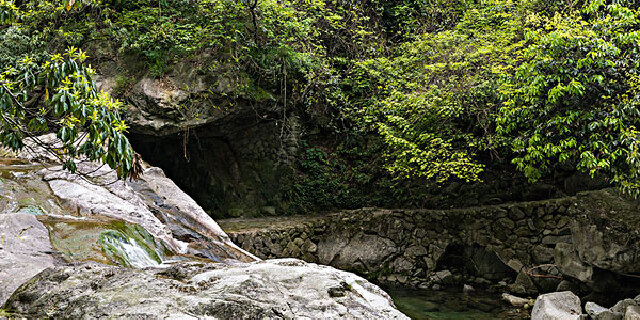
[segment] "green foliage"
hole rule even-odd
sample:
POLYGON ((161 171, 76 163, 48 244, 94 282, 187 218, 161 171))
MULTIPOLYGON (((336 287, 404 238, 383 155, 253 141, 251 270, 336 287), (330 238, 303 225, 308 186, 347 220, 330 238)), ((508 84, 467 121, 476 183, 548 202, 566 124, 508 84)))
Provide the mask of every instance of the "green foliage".
POLYGON ((16 314, 9 312, 4 309, 0 308, 0 316, 10 318, 17 317, 16 314))
POLYGON ((13 1, 5 0, 0 0, 0 26, 10 24, 14 22, 15 21, 17 8, 13 3, 13 1))
POLYGON ((24 146, 24 138, 31 138, 47 151, 60 159, 65 169, 76 172, 76 159, 84 158, 103 162, 113 168, 118 168, 125 177, 131 167, 132 153, 130 145, 124 134, 127 127, 118 112, 122 106, 120 102, 111 99, 106 93, 98 92, 92 79, 93 70, 83 65, 86 55, 78 49, 70 47, 64 55, 55 54, 46 62, 39 64, 27 57, 17 66, 9 68, 0 73, 0 142, 6 147, 19 152, 24 146), (35 136, 52 131, 56 133, 59 144, 51 144, 40 140, 35 136))
POLYGON ((350 136, 337 150, 331 151, 327 147, 311 146, 306 142, 302 143, 304 149, 300 156, 300 171, 305 174, 293 186, 291 192, 292 212, 313 212, 331 210, 344 208, 353 209, 369 205, 380 205, 389 204, 394 199, 399 202, 404 199, 393 187, 394 183, 385 175, 379 159, 374 156, 380 152, 378 144, 370 142, 366 143, 350 136))
POLYGON ((489 147, 493 124, 492 115, 499 101, 496 93, 497 77, 492 73, 495 66, 506 66, 523 45, 517 31, 523 27, 518 23, 523 16, 516 6, 498 3, 484 5, 467 10, 463 18, 454 29, 433 34, 426 34, 398 47, 394 56, 390 58, 376 58, 359 62, 347 83, 355 94, 354 104, 360 105, 353 114, 359 120, 365 120, 365 125, 375 128, 387 145, 388 169, 401 178, 420 177, 439 182, 444 182, 453 178, 468 181, 478 181, 483 165, 474 159, 476 153, 489 147))
POLYGON ((430 0, 426 1, 422 0, 393 0, 391 1, 372 1, 371 5, 375 11, 379 13, 380 19, 385 26, 385 30, 390 34, 390 40, 399 42, 405 39, 413 39, 415 35, 420 35, 427 32, 433 32, 445 30, 455 26, 462 17, 467 9, 473 5, 473 1, 465 0, 430 0))
POLYGON ((640 31, 638 27, 640 12, 620 5, 603 6, 602 2, 594 1, 585 6, 582 11, 562 15, 558 14, 538 22, 545 25, 545 29, 529 29, 526 34, 530 44, 525 52, 522 62, 513 73, 505 73, 501 91, 505 101, 497 117, 498 133, 509 138, 509 144, 516 154, 513 162, 530 180, 537 180, 555 166, 565 164, 592 175, 601 174, 620 186, 626 192, 636 196, 640 194, 640 159, 638 155, 640 114, 638 95, 638 72, 640 65, 640 31))
POLYGON ((302 170, 305 174, 304 179, 293 185, 296 211, 316 210, 318 208, 325 210, 332 208, 355 208, 362 205, 362 194, 358 191, 357 186, 350 181, 353 177, 349 176, 349 169, 344 157, 340 157, 335 154, 329 155, 320 148, 310 147, 302 151, 300 165, 302 170))
POLYGON ((345 83, 352 106, 351 117, 364 127, 376 130, 389 147, 385 153, 389 171, 400 177, 422 177, 439 182, 455 179, 478 181, 483 164, 477 161, 477 153, 490 153, 498 158, 509 158, 533 182, 559 167, 569 165, 580 171, 607 177, 627 193, 638 195, 638 112, 637 85, 640 47, 637 8, 593 2, 574 8, 574 4, 559 5, 554 3, 526 2, 515 3, 497 0, 467 7, 462 18, 451 30, 414 36, 416 40, 397 46, 394 55, 359 61, 345 83))
MULTIPOLYGON (((0 28, 0 67, 15 66, 9 78, 23 75, 45 61, 44 47, 57 52, 68 46, 107 43, 116 62, 121 58, 144 62, 144 70, 126 70, 126 78, 118 78, 117 94, 126 97, 131 82, 141 75, 164 76, 177 64, 192 65, 196 72, 219 80, 210 87, 226 87, 201 99, 228 99, 227 104, 215 102, 209 105, 230 107, 238 100, 275 104, 283 114, 297 113, 309 128, 338 135, 378 136, 383 149, 364 153, 358 147, 341 144, 340 150, 306 148, 300 168, 303 177, 295 187, 303 204, 318 198, 350 207, 363 202, 372 180, 381 188, 391 185, 387 178, 442 184, 451 180, 478 182, 487 163, 479 159, 510 160, 532 182, 563 166, 606 177, 629 193, 638 195, 638 159, 639 29, 637 4, 626 1, 609 4, 601 0, 582 1, 502 0, 431 0, 355 1, 197 0, 136 1, 54 0, 46 1, 1 1, 0 10, 4 27, 0 28), (380 172, 366 168, 374 164, 386 168, 388 176, 380 179, 380 172)), ((114 155, 92 154, 116 166, 122 162, 114 155)), ((61 121, 63 114, 57 114, 59 124, 48 128, 67 127, 76 120, 61 121)), ((88 122, 74 125, 87 128, 88 122)))

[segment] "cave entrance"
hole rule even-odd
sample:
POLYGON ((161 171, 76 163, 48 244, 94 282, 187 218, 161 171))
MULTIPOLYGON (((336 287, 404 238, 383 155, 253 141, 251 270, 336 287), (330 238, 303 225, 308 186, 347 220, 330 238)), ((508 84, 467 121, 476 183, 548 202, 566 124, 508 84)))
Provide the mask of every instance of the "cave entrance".
POLYGON ((502 281, 509 283, 513 281, 517 275, 515 271, 500 260, 496 253, 476 244, 470 245, 466 245, 455 243, 447 246, 445 251, 436 263, 436 270, 448 270, 457 278, 462 282, 470 282, 483 283, 487 284, 502 281))
POLYGON ((159 136, 137 133, 130 134, 129 139, 135 151, 141 154, 143 159, 152 165, 163 169, 167 177, 171 179, 200 205, 215 219, 230 217, 249 217, 280 213, 286 209, 281 186, 288 185, 284 181, 292 168, 282 161, 277 132, 271 132, 277 129, 271 121, 246 127, 234 127, 230 125, 223 127, 211 124, 191 129, 186 144, 182 132, 159 136))

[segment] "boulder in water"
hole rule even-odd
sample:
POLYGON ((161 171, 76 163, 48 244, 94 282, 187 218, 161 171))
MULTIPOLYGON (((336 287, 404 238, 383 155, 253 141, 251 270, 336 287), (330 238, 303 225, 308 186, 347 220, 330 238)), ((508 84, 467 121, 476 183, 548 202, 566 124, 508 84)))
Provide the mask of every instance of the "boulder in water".
POLYGON ((629 305, 626 310, 625 315, 625 320, 640 320, 640 306, 634 305, 629 305))
POLYGON ((579 297, 569 291, 564 292, 557 292, 540 295, 535 302, 532 311, 531 320, 562 320, 581 319, 581 306, 579 297))

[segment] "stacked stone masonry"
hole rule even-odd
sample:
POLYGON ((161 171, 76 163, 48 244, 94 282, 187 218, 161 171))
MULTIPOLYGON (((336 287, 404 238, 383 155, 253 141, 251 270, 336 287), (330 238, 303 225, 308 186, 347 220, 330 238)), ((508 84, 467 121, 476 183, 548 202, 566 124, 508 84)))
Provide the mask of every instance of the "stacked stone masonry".
POLYGON ((623 198, 614 190, 599 190, 559 199, 450 210, 391 210, 367 208, 315 217, 270 218, 254 220, 223 220, 220 224, 237 244, 261 258, 292 257, 357 272, 377 281, 419 286, 430 286, 435 282, 446 280, 460 280, 458 275, 443 273, 448 260, 463 255, 475 271, 473 280, 491 282, 512 282, 512 291, 526 293, 528 280, 522 278, 529 272, 549 273, 563 278, 589 282, 594 277, 594 269, 624 274, 640 272, 640 213, 638 202, 623 198), (534 268, 550 263, 555 267, 534 268))

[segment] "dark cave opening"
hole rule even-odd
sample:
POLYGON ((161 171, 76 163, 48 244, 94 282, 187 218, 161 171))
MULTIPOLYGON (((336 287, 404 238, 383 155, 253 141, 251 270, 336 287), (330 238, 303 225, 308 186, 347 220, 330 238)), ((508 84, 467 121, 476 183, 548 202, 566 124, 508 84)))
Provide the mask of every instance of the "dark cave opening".
POLYGON ((229 217, 249 217, 286 211, 286 200, 283 196, 282 188, 292 169, 283 152, 283 147, 276 124, 272 121, 241 127, 226 126, 222 127, 212 124, 191 129, 185 140, 185 131, 162 136, 137 133, 130 134, 129 139, 135 151, 141 154, 143 159, 151 165, 162 168, 168 178, 172 179, 177 185, 198 202, 212 217, 217 219, 229 217))
POLYGON ((477 244, 471 245, 463 245, 458 243, 454 243, 447 246, 444 252, 438 260, 436 264, 436 270, 449 270, 453 274, 459 276, 462 281, 474 278, 479 278, 487 280, 489 282, 496 282, 500 281, 511 282, 515 279, 516 275, 515 271, 501 261, 495 253, 477 244))

